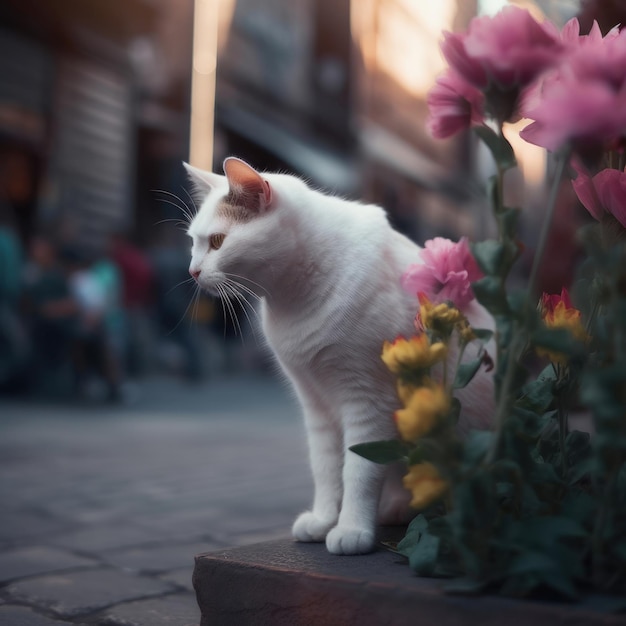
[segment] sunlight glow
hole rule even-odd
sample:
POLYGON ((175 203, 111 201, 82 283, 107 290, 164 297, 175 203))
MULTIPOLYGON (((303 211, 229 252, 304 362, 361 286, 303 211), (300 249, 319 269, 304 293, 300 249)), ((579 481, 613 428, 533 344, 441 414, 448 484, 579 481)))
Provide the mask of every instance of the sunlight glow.
POLYGON ((360 47, 367 70, 379 70, 389 75, 406 90, 415 96, 424 97, 434 82, 436 76, 446 67, 439 50, 439 43, 442 31, 451 29, 456 10, 456 3, 452 0, 441 0, 429 3, 406 0, 352 0, 352 29, 354 37, 360 47))

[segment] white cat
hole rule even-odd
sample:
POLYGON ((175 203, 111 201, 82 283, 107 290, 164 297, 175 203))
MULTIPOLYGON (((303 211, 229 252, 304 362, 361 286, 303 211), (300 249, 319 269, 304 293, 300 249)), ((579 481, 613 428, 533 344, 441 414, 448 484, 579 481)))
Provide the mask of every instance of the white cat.
MULTIPOLYGON (((398 437, 392 417, 399 405, 394 380, 381 360, 382 341, 412 335, 418 302, 401 288, 400 277, 410 264, 419 262, 419 247, 391 228, 382 208, 348 201, 313 190, 297 177, 279 174, 260 174, 238 158, 228 158, 224 163, 225 177, 186 166, 197 191, 204 199, 187 232, 194 240, 189 271, 204 290, 221 297, 234 290, 255 292, 262 300, 262 327, 269 344, 294 387, 304 411, 315 491, 312 509, 301 514, 292 526, 295 540, 306 542, 325 541, 328 550, 335 554, 360 554, 374 549, 379 498, 386 469, 347 450, 352 444, 398 437)), ((493 404, 492 377, 480 374, 459 395, 464 408, 460 428, 487 427, 493 404)), ((396 475, 396 488, 385 488, 380 521, 399 521, 406 514, 408 498, 396 475)), ((475 300, 465 312, 476 327, 493 328, 493 320, 475 300)))

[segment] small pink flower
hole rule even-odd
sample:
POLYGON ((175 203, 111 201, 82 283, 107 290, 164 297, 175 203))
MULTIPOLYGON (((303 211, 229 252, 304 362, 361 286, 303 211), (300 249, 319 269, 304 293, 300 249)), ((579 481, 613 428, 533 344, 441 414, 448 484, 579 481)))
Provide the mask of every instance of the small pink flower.
POLYGON ((604 169, 591 178, 584 169, 574 162, 574 167, 578 174, 577 178, 571 182, 580 201, 594 218, 600 221, 605 213, 612 214, 626 229, 626 173, 615 169, 604 169))
POLYGON ((461 310, 475 297, 471 288, 471 283, 481 278, 482 274, 471 252, 466 238, 462 238, 458 243, 442 238, 435 238, 426 242, 424 248, 421 252, 421 263, 412 264, 403 275, 401 279, 403 288, 408 292, 414 295, 422 292, 434 303, 450 301, 461 310))
POLYGON ((484 97, 480 91, 465 81, 452 70, 449 70, 438 78, 435 85, 428 94, 427 101, 429 109, 429 117, 427 121, 427 127, 432 135, 437 138, 446 138, 466 129, 471 125, 484 122, 483 109, 484 97))

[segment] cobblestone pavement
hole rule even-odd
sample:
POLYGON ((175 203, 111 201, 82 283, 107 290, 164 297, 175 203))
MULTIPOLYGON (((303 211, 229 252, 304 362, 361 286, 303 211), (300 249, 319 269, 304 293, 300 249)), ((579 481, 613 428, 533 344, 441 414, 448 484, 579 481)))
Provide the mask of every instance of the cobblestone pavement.
POLYGON ((287 535, 294 515, 307 504, 312 492, 306 457, 305 440, 298 409, 282 385, 270 379, 231 379, 194 387, 168 379, 151 380, 138 386, 139 396, 133 404, 120 407, 89 405, 47 405, 0 400, 0 625, 5 626, 51 626, 65 623, 110 626, 196 626, 200 618, 191 583, 194 555, 230 546, 243 545, 287 535))

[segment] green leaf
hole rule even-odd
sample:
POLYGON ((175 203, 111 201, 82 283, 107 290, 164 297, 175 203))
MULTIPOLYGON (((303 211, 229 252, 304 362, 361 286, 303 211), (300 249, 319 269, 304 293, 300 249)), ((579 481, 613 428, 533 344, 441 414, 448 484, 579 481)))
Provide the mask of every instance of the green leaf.
POLYGON ((472 284, 472 288, 477 299, 490 312, 495 315, 509 312, 509 307, 507 301, 505 292, 501 280, 494 276, 486 276, 472 284))
POLYGON ((401 460, 407 457, 410 450, 409 445, 399 440, 392 440, 371 442, 353 445, 349 449, 360 456, 376 463, 381 464, 386 464, 401 460))
POLYGON ((510 239, 514 239, 517 231, 517 226, 521 212, 519 208, 507 208, 497 213, 496 218, 499 225, 499 229, 502 234, 510 239))
POLYGON ((488 275, 500 275, 502 267, 505 251, 505 245, 495 239, 491 239, 471 244, 471 250, 473 255, 483 272, 488 275))
POLYGON ((430 534, 426 531, 421 536, 416 546, 409 556, 409 562, 410 566, 418 575, 423 576, 431 575, 434 571, 437 563, 437 559, 439 551, 440 539, 435 536, 430 534))
POLYGON ((525 290, 517 289, 510 292, 507 297, 507 301, 511 311, 519 318, 522 318, 528 311, 526 301, 527 303, 527 294, 525 290))
POLYGON ((588 534, 581 524, 575 520, 564 516, 556 516, 550 516, 536 517, 526 521, 524 525, 525 531, 532 538, 535 545, 540 546, 549 546, 555 542, 563 538, 586 538, 588 534))
POLYGON ((569 468, 567 474, 567 482, 572 486, 584 478, 590 476, 596 465, 594 458, 588 458, 578 462, 569 468))
POLYGON ((548 483, 557 484, 562 484, 563 480, 558 475, 553 465, 549 463, 535 463, 529 473, 529 478, 532 483, 537 484, 544 484, 548 483))
POLYGON ((477 339, 485 343, 489 342, 494 335, 494 331, 489 329, 477 328, 472 328, 472 330, 477 339))
POLYGON ((487 431, 472 430, 468 434, 465 440, 464 451, 464 460, 473 465, 482 461, 493 443, 494 433, 491 431, 487 431))
POLYGON ((527 551, 513 558, 507 570, 507 575, 519 575, 546 571, 553 572, 558 570, 558 566, 552 558, 541 552, 527 551))
POLYGON ((547 350, 564 354, 570 356, 577 354, 580 350, 581 344, 575 340, 573 336, 569 330, 562 328, 540 328, 533 332, 531 336, 531 342, 534 346, 543 348, 547 350))
POLYGON ((511 145, 503 135, 498 134, 491 129, 485 126, 479 126, 474 129, 476 133, 489 149, 494 159, 501 169, 505 170, 514 167, 516 164, 515 154, 511 145))
POLYGON ((565 444, 566 456, 568 465, 573 467, 589 458, 592 452, 591 443, 591 437, 589 433, 575 430, 573 430, 566 435, 565 444))
POLYGON ((479 358, 467 363, 460 364, 457 369, 453 386, 454 389, 460 389, 466 387, 474 377, 478 371, 482 363, 482 358, 479 358))
MULTIPOLYGON (((517 404, 522 407, 540 413, 546 411, 554 399, 553 391, 554 383, 554 375, 553 378, 540 378, 525 385, 522 389, 522 394, 517 404)), ((549 370, 553 371, 551 365, 549 370)))

